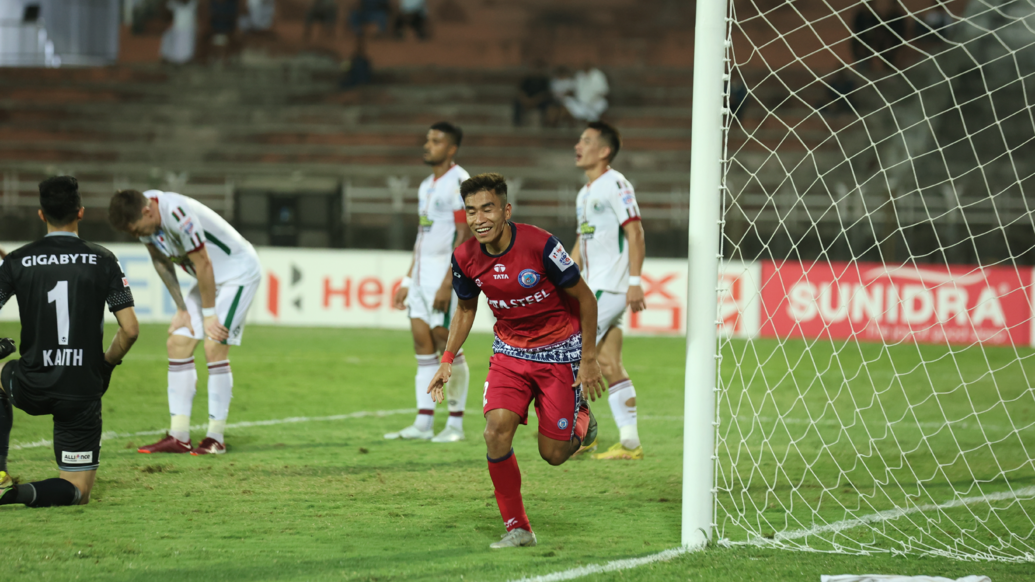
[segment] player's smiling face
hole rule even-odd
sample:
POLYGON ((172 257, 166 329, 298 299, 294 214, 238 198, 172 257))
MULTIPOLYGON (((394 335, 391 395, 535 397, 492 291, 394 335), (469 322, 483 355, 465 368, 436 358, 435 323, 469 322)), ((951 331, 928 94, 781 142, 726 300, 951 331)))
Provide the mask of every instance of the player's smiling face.
POLYGON ((439 130, 429 130, 426 137, 423 159, 425 164, 434 166, 441 164, 456 153, 450 150, 454 147, 448 135, 439 130))
POLYGON ((575 156, 576 166, 581 169, 586 169, 594 167, 601 163, 607 163, 607 156, 609 153, 609 147, 605 145, 601 139, 599 130, 587 128, 582 134, 578 142, 575 146, 575 156))
POLYGON ((499 246, 494 244, 502 238, 511 215, 511 204, 502 202, 494 192, 483 190, 465 197, 465 205, 467 222, 478 242, 490 246, 499 246))

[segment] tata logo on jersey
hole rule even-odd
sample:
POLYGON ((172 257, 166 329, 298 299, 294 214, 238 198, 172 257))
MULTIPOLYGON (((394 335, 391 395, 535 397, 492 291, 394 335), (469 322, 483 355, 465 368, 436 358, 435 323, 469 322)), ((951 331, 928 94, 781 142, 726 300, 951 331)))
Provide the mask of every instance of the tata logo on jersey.
POLYGON ((503 264, 496 264, 492 269, 497 273, 492 277, 496 280, 509 280, 509 276, 506 274, 504 272, 506 268, 503 264))

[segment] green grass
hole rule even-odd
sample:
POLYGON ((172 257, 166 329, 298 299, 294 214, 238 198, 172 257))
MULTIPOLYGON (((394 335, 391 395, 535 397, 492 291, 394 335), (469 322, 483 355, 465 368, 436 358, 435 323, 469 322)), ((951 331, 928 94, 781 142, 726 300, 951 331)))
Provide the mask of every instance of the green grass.
MULTIPOLYGON (((410 423, 410 414, 229 429, 229 454, 221 457, 145 456, 134 451, 156 437, 106 439, 93 503, 84 507, 31 510, 19 506, 0 508, 0 566, 3 579, 160 580, 506 580, 656 553, 679 544, 681 483, 683 342, 677 339, 631 338, 626 344, 625 362, 638 388, 642 435, 649 456, 641 463, 574 462, 551 468, 536 454, 535 421, 519 430, 515 448, 522 469, 525 504, 541 543, 537 548, 492 553, 488 547, 503 531, 486 468, 478 398, 489 354, 490 337, 475 334, 465 347, 473 371, 466 441, 455 446, 383 441, 382 434, 410 423)), ((413 360, 408 333, 369 330, 293 329, 251 326, 244 346, 231 352, 236 386, 230 423, 413 407, 413 360)), ((997 581, 1030 579, 1030 564, 964 563, 942 558, 831 555, 750 548, 714 548, 663 563, 594 577, 609 580, 818 580, 820 574, 871 572, 953 575, 984 572, 997 581)), ((166 428, 164 325, 144 326, 140 341, 116 375, 105 401, 105 429, 123 434, 166 428)), ((50 446, 13 450, 9 462, 13 474, 25 481, 56 475, 50 446)), ((23 444, 51 437, 51 420, 16 413, 12 444, 23 444)), ((205 379, 202 366, 193 422, 206 419, 205 379)), ((788 364, 768 362, 761 373, 775 383, 788 364)), ((608 445, 618 437, 612 421, 602 419, 601 441, 608 445)), ((757 383, 737 381, 752 394, 764 394, 757 383)), ((17 335, 17 325, 0 324, 0 335, 17 335)), ((797 413, 790 398, 772 407, 797 413)), ((751 490, 749 498, 764 499, 764 491, 751 490)), ((760 349, 776 350, 776 345, 756 342, 760 349)), ((751 463, 736 472, 750 475, 751 463)), ((743 531, 726 527, 728 537, 743 531)), ((596 409, 608 417, 606 403, 596 409)))

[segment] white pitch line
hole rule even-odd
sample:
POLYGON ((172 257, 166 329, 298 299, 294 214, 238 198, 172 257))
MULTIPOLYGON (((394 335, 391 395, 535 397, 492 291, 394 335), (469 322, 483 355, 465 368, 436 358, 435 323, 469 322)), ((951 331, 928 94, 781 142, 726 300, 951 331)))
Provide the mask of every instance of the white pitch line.
POLYGON ((735 541, 721 540, 720 544, 729 546, 744 545, 766 546, 773 545, 779 542, 799 539, 805 537, 827 533, 835 533, 873 523, 891 520, 915 513, 955 508, 981 503, 1009 500, 1025 497, 1035 497, 1035 486, 1012 491, 992 493, 987 495, 970 497, 957 499, 944 503, 886 510, 857 518, 809 528, 776 533, 773 539, 755 539, 748 541, 735 541))
MULTIPOLYGON (((245 421, 227 424, 226 429, 299 423, 334 421, 368 417, 380 417, 400 414, 415 413, 417 409, 395 409, 397 410, 374 411, 361 411, 352 413, 319 417, 291 417, 287 418, 256 421, 245 421)), ((168 429, 161 429, 127 433, 118 433, 110 430, 102 433, 102 440, 107 440, 164 434, 168 429)), ((20 450, 50 446, 53 441, 44 439, 37 441, 11 445, 10 450, 20 450)), ((190 430, 198 430, 206 428, 207 424, 192 425, 190 430)))
POLYGON ((544 575, 528 577, 510 581, 511 582, 553 582, 574 579, 590 575, 636 568, 649 564, 668 561, 691 551, 695 551, 703 548, 703 545, 698 547, 678 547, 643 557, 612 561, 602 565, 596 564, 590 565, 544 575))

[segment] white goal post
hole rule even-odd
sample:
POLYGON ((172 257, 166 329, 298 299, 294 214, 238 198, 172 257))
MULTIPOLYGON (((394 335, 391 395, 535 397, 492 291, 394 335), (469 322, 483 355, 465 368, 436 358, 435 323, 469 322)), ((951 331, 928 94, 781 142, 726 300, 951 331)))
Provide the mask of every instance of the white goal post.
POLYGON ((711 542, 815 552, 905 554, 1035 563, 1035 0, 711 0, 697 3, 689 219, 687 342, 684 418, 682 545, 693 549, 711 542))

